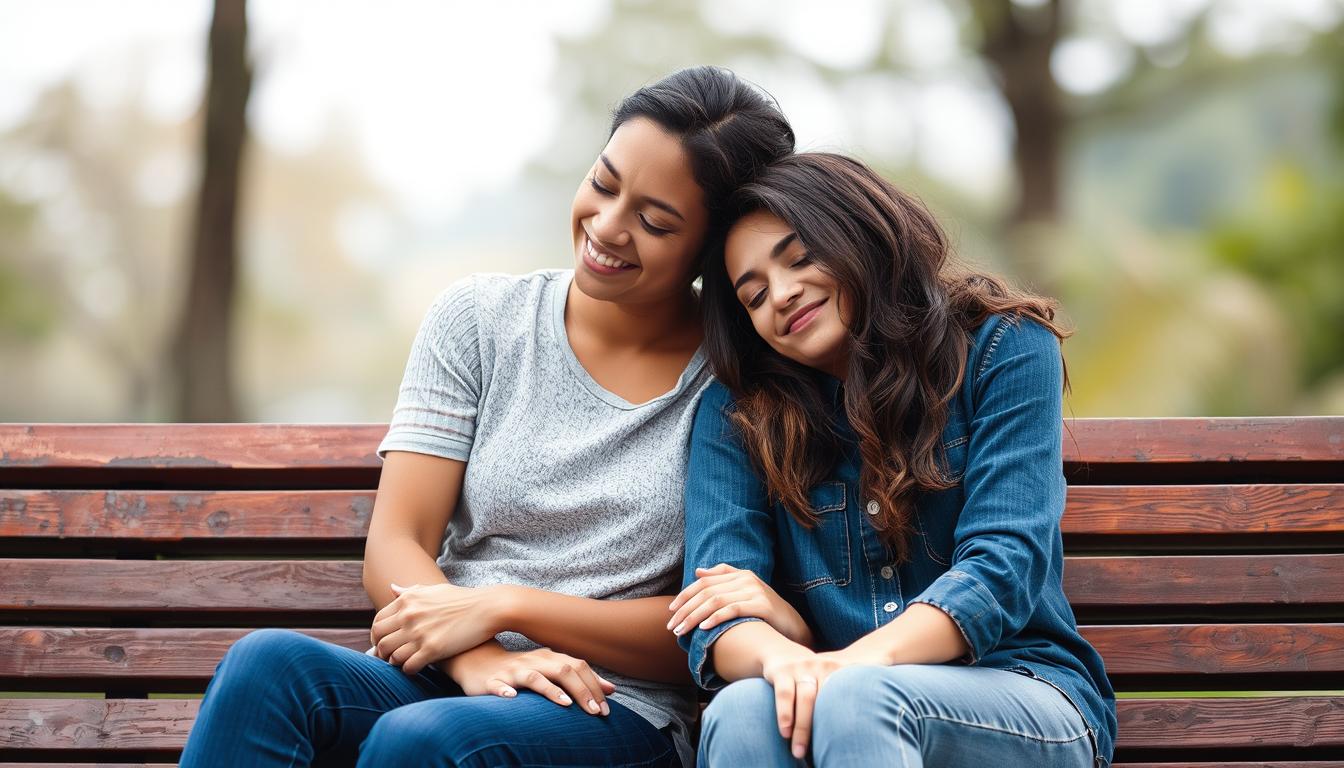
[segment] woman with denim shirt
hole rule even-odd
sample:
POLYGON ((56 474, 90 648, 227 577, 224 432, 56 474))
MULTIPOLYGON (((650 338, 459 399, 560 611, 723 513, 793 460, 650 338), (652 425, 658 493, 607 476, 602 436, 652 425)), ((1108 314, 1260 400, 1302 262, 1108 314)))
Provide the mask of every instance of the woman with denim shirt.
POLYGON ((701 401, 692 434, 686 503, 685 587, 672 604, 671 628, 688 651, 696 683, 718 693, 705 712, 700 745, 701 766, 794 765, 810 755, 814 765, 1102 766, 1110 763, 1116 726, 1114 698, 1099 655, 1080 635, 1062 588, 1062 396, 1065 380, 1052 301, 1011 290, 995 277, 965 269, 950 258, 946 238, 925 208, 855 160, 822 153, 786 157, 738 192, 737 221, 705 272, 706 344, 717 378, 701 401))

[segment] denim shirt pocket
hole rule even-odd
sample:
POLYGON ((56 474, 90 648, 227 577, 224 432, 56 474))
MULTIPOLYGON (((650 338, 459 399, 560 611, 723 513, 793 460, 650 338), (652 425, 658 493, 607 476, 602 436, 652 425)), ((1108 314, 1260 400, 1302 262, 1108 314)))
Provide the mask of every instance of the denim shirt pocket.
POLYGON ((943 442, 943 451, 946 462, 942 464, 944 478, 958 485, 942 491, 922 494, 915 517, 916 533, 922 545, 923 553, 940 566, 950 566, 955 542, 955 530, 964 498, 964 491, 960 482, 965 472, 967 460, 969 436, 962 435, 943 442))
POLYGON ((812 511, 818 520, 812 528, 803 527, 786 511, 781 512, 787 517, 786 534, 781 539, 780 574, 784 585, 797 591, 806 591, 825 584, 847 586, 851 580, 851 543, 847 512, 846 485, 841 481, 826 481, 815 486, 808 494, 812 511))

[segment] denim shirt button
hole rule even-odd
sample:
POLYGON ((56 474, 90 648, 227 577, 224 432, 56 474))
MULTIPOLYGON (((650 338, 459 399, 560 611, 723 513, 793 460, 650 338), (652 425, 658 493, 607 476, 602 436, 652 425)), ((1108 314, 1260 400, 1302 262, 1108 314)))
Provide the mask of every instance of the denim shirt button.
POLYGON ((896 602, 887 602, 883 607, 886 612, 891 613, 896 611, 899 607, 896 602))
POLYGON ((891 579, 894 573, 893 569, 889 566, 883 566, 880 570, 880 574, 883 579, 891 579))
POLYGON ((866 510, 869 515, 877 515, 880 511, 880 506, 877 500, 869 500, 866 506, 866 510))

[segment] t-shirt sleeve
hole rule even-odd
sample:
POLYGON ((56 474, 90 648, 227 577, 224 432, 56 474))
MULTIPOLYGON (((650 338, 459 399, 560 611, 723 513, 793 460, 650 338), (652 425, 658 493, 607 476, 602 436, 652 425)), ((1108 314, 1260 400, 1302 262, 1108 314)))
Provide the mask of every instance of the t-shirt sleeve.
POLYGON ((381 459, 389 450, 407 451, 463 461, 467 460, 473 443, 482 379, 477 305, 474 278, 468 277, 447 288, 436 299, 426 314, 413 343, 389 429, 377 452, 381 459))

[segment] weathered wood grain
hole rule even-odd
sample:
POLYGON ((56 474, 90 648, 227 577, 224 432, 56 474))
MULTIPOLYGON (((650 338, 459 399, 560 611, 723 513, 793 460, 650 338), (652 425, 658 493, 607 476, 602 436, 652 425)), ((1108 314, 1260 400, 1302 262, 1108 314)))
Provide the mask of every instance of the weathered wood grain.
POLYGON ((1344 745, 1344 698, 1323 696, 1299 697, 1155 699, 1124 699, 1117 702, 1119 723, 1117 748, 1162 748, 1315 747, 1344 745))
POLYGON ((1064 572, 1064 591, 1074 608, 1097 606, 1145 606, 1164 605, 1199 606, 1246 605, 1344 605, 1344 554, 1269 554, 1252 555, 1067 557, 1064 572))
POLYGON ((1209 675, 1234 674, 1336 673, 1344 671, 1344 624, 1175 624, 1171 625, 1097 625, 1079 627, 1083 635, 1101 654, 1109 675, 1209 675))
POLYGON ((298 560, 217 561, 107 560, 0 558, 0 609, 54 610, 219 611, 364 611, 373 609, 362 587, 362 563, 355 561, 298 560))
MULTIPOLYGON (((1117 748, 1158 748, 1318 747, 1344 745, 1344 700, 1328 697, 1277 697, 1267 698, 1183 699, 1127 699, 1116 702, 1120 724, 1117 748)), ((0 749, 27 749, 174 750, 182 747, 199 705, 198 700, 0 699, 0 749)))
POLYGON ((1229 534, 1234 533, 1336 533, 1344 531, 1344 484, 1289 484, 1281 485, 1111 486, 1073 486, 1068 489, 1066 510, 1060 527, 1065 534, 1109 534, 1151 536, 1229 534))
MULTIPOLYGON (((177 468, 218 468, 257 469, 355 467, 378 468, 373 452, 386 429, 384 424, 336 425, 218 424, 0 424, 0 468, 42 467, 177 468)), ((1344 462, 1344 416, 1247 418, 1069 419, 1063 443, 1066 462, 1127 463, 1310 461, 1344 462)))
POLYGON ((156 699, 152 700, 80 699, 0 699, 0 749, 154 750, 172 750, 181 748, 199 709, 199 700, 156 699))
POLYGON ((49 537, 152 541, 235 538, 266 539, 364 539, 375 498, 372 491, 126 491, 0 490, 0 537, 49 537))
MULTIPOLYGON (((230 645, 252 630, 232 628, 128 628, 0 627, 0 676, 32 680, 87 679, 96 688, 96 680, 108 678, 147 680, 208 680, 230 645)), ((361 652, 369 646, 368 629, 299 629, 302 633, 361 652)))

